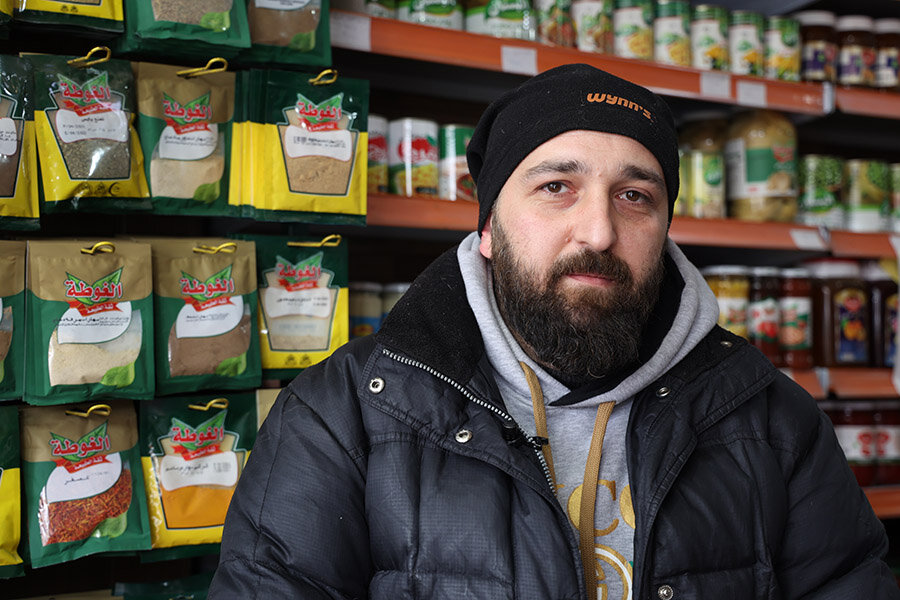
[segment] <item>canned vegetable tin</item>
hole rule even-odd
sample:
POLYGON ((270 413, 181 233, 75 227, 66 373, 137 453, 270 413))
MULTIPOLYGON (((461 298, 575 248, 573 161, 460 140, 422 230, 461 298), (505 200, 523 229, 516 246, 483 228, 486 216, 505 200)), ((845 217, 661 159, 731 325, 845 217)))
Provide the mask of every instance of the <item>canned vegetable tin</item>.
POLYGON ((845 226, 846 215, 842 197, 843 173, 843 161, 839 158, 831 156, 809 154, 803 156, 799 165, 798 173, 800 192, 798 209, 800 222, 804 224, 839 229, 845 226))
POLYGON ((649 60, 653 59, 653 34, 654 4, 652 0, 616 0, 613 18, 614 40, 614 49, 617 56, 628 58, 635 58, 649 60))
POLYGON ((801 54, 799 21, 791 18, 776 16, 767 18, 765 37, 766 70, 764 75, 768 78, 789 81, 800 81, 800 74, 801 54))
POLYGON ((728 40, 729 14, 727 10, 720 6, 709 4, 701 4, 694 7, 691 25, 691 41, 692 63, 695 68, 710 70, 729 70, 728 40))
POLYGON ((759 76, 764 76, 765 53, 764 34, 765 19, 762 14, 744 10, 736 10, 731 13, 728 37, 729 41, 729 51, 731 70, 735 74, 759 76))
POLYGON ((466 157, 466 148, 474 132, 474 127, 462 125, 445 125, 440 128, 439 137, 440 172, 439 177, 439 198, 451 200, 464 200, 475 201, 475 183, 469 172, 466 157))
POLYGON ((408 196, 416 195, 437 196, 438 180, 438 160, 439 154, 437 145, 438 131, 438 124, 433 121, 411 118, 404 118, 389 122, 389 151, 389 189, 391 193, 408 196))
POLYGON ((576 45, 579 50, 589 52, 611 53, 613 49, 613 30, 612 26, 613 8, 613 0, 574 0, 572 4, 572 15, 576 31, 576 45))
POLYGON ((534 41, 536 37, 536 19, 529 0, 471 0, 465 4, 465 29, 470 32, 490 35, 501 38, 520 39, 534 41))
POLYGON ((864 232, 873 232, 887 229, 885 221, 890 207, 890 192, 889 165, 883 162, 853 159, 846 161, 844 175, 844 201, 847 212, 847 226, 851 231, 864 232))
POLYGON ((367 189, 369 193, 388 193, 388 124, 385 117, 369 113, 368 120, 368 152, 367 189))
POLYGON ((686 66, 691 66, 690 17, 690 3, 686 0, 658 0, 656 17, 654 21, 654 60, 659 63, 686 66))
POLYGON ((432 26, 459 30, 463 29, 463 17, 461 4, 454 0, 399 0, 397 8, 397 19, 432 26))
POLYGON ((539 41, 550 44, 571 47, 575 46, 575 31, 572 19, 571 0, 533 0, 538 22, 538 37, 539 41))
POLYGON ((891 216, 892 230, 895 232, 900 232, 900 163, 894 163, 890 165, 891 173, 891 192, 892 196, 891 209, 892 207, 891 216))

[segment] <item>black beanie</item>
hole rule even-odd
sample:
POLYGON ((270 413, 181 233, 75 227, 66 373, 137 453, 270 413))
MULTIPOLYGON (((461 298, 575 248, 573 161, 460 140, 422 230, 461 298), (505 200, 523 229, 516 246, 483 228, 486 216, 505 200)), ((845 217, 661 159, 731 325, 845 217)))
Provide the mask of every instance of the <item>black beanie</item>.
POLYGON ((537 147, 562 133, 572 130, 590 130, 618 134, 632 138, 646 147, 657 159, 662 169, 668 193, 668 219, 671 220, 679 185, 679 166, 677 133, 670 109, 660 97, 645 88, 585 64, 569 64, 543 72, 502 95, 487 108, 478 123, 467 149, 467 160, 470 172, 476 183, 479 206, 478 233, 482 231, 499 192, 518 164, 537 147))

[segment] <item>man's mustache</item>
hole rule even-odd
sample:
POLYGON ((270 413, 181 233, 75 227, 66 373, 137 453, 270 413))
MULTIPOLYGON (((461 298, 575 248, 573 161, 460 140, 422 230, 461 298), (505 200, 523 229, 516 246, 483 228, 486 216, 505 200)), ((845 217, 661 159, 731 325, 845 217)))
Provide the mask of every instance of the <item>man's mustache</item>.
POLYGON ((609 252, 598 252, 585 247, 581 252, 561 258, 554 262, 549 273, 549 284, 554 285, 564 276, 575 274, 586 274, 593 275, 614 281, 622 284, 631 285, 633 277, 628 265, 622 260, 609 252))

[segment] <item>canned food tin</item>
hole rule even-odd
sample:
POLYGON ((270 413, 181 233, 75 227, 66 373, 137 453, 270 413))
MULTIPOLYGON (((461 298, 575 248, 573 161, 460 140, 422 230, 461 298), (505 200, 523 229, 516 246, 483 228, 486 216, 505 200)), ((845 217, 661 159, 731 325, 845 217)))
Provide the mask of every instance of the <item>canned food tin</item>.
POLYGON ((369 113, 368 120, 368 142, 367 189, 369 193, 388 193, 388 124, 385 117, 369 113))
POLYGON ((461 4, 454 0, 399 0, 397 8, 397 19, 432 26, 450 29, 463 29, 463 17, 461 4))
POLYGON ((614 40, 614 49, 617 56, 628 58, 635 58, 649 60, 653 58, 653 28, 654 8, 652 0, 616 0, 613 18, 614 40))
POLYGON ((396 0, 366 0, 365 4, 367 13, 373 16, 385 18, 397 18, 397 11, 396 0))
POLYGON ((390 121, 388 134, 389 150, 389 189, 391 193, 409 196, 416 195, 437 196, 438 180, 438 162, 439 154, 437 145, 438 131, 438 124, 433 121, 411 118, 390 121))
POLYGON ((688 177, 689 195, 685 214, 698 218, 724 218, 726 214, 725 181, 725 171, 724 156, 722 152, 714 151, 689 150, 686 154, 689 172, 688 177))
POLYGON ((575 31, 572 19, 571 0, 534 0, 534 7, 537 14, 538 40, 549 44, 571 47, 575 45, 575 31))
POLYGON ((691 66, 690 19, 690 3, 686 0, 658 0, 656 17, 654 21, 654 60, 659 63, 686 66, 691 66))
POLYGON ((735 265, 718 265, 704 268, 701 272, 717 299, 719 307, 718 325, 744 338, 748 338, 747 319, 749 303, 749 269, 743 266, 735 265))
POLYGON ((536 21, 530 2, 526 0, 472 0, 466 3, 465 18, 465 27, 467 31, 503 38, 520 39, 534 41, 536 37, 536 21))
POLYGON ((847 212, 847 225, 849 230, 861 232, 871 232, 887 229, 885 220, 888 214, 891 200, 890 192, 889 165, 883 162, 853 159, 846 161, 844 173, 844 201, 847 212))
POLYGON ((475 201, 475 183, 469 172, 466 157, 466 148, 474 132, 474 127, 462 125, 445 125, 440 128, 439 135, 439 154, 440 160, 439 187, 439 197, 450 200, 464 200, 475 201))
POLYGON ((692 63, 695 68, 710 70, 729 70, 728 38, 729 12, 723 7, 710 4, 701 4, 694 7, 691 25, 691 41, 692 63))
POLYGON ((776 16, 767 18, 765 37, 766 69, 765 74, 767 78, 789 81, 799 81, 801 60, 800 31, 799 22, 795 19, 784 17, 776 16))
POLYGON ((613 31, 612 27, 613 5, 613 0, 575 0, 572 4, 572 16, 576 31, 576 45, 579 51, 609 53, 613 51, 613 31))
POLYGON ((841 228, 845 226, 846 215, 842 197, 843 173, 843 161, 837 157, 811 154, 803 156, 799 164, 798 173, 800 192, 798 209, 800 222, 808 225, 841 228))
POLYGON ((728 34, 731 71, 736 74, 759 76, 763 76, 765 60, 764 29, 765 19, 762 14, 744 10, 736 10, 731 13, 729 30, 728 34))
POLYGON ((900 163, 894 163, 890 165, 891 173, 891 188, 892 200, 891 205, 892 209, 891 216, 892 231, 896 232, 900 232, 900 163))

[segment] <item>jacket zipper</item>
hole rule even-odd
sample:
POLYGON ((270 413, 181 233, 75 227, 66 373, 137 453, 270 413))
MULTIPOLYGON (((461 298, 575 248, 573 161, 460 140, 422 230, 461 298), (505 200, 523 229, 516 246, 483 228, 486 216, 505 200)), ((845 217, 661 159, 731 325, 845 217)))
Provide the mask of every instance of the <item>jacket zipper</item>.
POLYGON ((525 432, 511 416, 494 405, 475 396, 469 389, 431 367, 423 363, 396 353, 385 348, 381 351, 391 359, 406 365, 421 369, 451 386, 473 403, 492 412, 507 422, 513 424, 520 435, 526 440, 538 459, 551 493, 555 496, 556 491, 548 465, 541 450, 541 443, 525 432))

